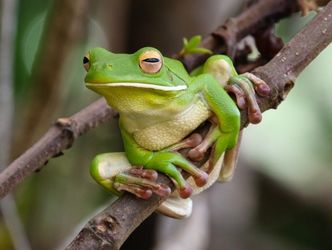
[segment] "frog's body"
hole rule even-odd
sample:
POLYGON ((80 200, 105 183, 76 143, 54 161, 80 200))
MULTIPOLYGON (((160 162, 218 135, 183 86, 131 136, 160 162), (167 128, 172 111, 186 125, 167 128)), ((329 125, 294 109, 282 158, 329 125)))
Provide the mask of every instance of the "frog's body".
MULTIPOLYGON (((166 117, 165 118, 163 114, 164 121, 153 124, 149 124, 145 128, 143 124, 142 129, 130 128, 125 128, 127 131, 132 132, 134 138, 137 143, 144 148, 153 151, 161 150, 174 144, 182 140, 186 136, 190 133, 211 116, 211 112, 206 104, 197 96, 194 101, 195 102, 189 104, 189 105, 179 112, 167 112, 167 109, 164 113, 168 113, 173 116, 166 117)), ((150 114, 145 117, 145 119, 161 118, 156 115, 150 114)))
POLYGON ((121 123, 126 131, 132 135, 137 144, 146 149, 153 151, 161 150, 178 142, 181 140, 211 116, 211 112, 208 106, 202 98, 199 92, 196 94, 194 88, 183 91, 178 91, 176 95, 160 90, 150 90, 153 98, 149 98, 149 106, 145 105, 146 99, 141 97, 146 97, 146 89, 142 89, 138 87, 122 87, 112 87, 112 92, 107 98, 109 105, 113 107, 119 106, 117 109, 120 114, 121 123), (127 98, 122 98, 125 94, 127 98))
MULTIPOLYGON (((184 157, 170 149, 178 144, 201 124, 213 115, 218 124, 208 140, 209 145, 215 145, 210 161, 212 165, 220 162, 220 158, 224 151, 231 150, 236 144, 239 132, 240 122, 239 109, 223 88, 232 78, 238 77, 230 59, 222 55, 210 57, 204 65, 196 70, 191 77, 179 61, 161 56, 159 51, 153 48, 143 48, 132 54, 115 54, 100 48, 95 48, 90 51, 84 62, 87 72, 85 80, 87 87, 104 96, 109 105, 113 107, 120 113, 120 128, 123 139, 126 157, 131 165, 155 170, 166 174, 174 180, 180 196, 186 198, 191 195, 192 190, 189 184, 185 181, 177 167, 189 173, 194 179, 197 186, 204 186, 208 179, 207 174, 196 167, 184 157)), ((146 192, 150 189, 157 193, 167 192, 164 187, 152 184, 148 181, 117 175, 117 190, 114 189, 113 176, 121 172, 114 171, 110 174, 109 166, 122 165, 124 157, 115 153, 96 157, 91 168, 91 173, 98 182, 111 191, 128 190, 141 197, 147 197, 151 195, 146 192)))

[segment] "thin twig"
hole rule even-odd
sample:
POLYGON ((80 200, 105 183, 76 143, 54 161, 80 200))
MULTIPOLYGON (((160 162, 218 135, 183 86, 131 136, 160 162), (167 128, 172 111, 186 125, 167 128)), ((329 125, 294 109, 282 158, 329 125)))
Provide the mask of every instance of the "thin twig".
MULTIPOLYGON (((284 99, 289 91, 293 86, 293 82, 296 78, 303 70, 332 40, 332 3, 329 3, 324 10, 320 13, 300 32, 266 65, 256 69, 252 72, 268 82, 272 90, 272 94, 268 97, 259 99, 262 110, 276 108, 280 102, 284 99)), ((120 198, 104 210, 89 221, 73 241, 69 245, 66 249, 84 249, 91 247, 98 249, 119 249, 123 243, 134 229, 152 213, 158 206, 163 199, 155 197, 147 201, 143 201, 129 194, 126 194, 120 198)), ((247 117, 245 113, 242 113, 242 124, 247 124, 247 117)), ((165 182, 164 178, 159 181, 165 182)))
POLYGON ((2 197, 9 192, 28 175, 39 169, 46 164, 49 159, 61 155, 62 151, 72 146, 75 139, 80 135, 85 133, 89 130, 109 120, 116 115, 116 112, 108 107, 103 99, 100 99, 79 112, 68 118, 61 118, 46 132, 42 138, 23 154, 8 166, 0 175, 0 193, 2 197))

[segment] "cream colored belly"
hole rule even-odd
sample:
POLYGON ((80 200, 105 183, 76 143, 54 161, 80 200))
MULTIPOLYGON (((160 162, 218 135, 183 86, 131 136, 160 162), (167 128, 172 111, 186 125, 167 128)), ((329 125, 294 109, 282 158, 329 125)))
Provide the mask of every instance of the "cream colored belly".
POLYGON ((135 140, 141 147, 154 151, 163 149, 180 141, 195 129, 203 122, 211 116, 211 112, 208 108, 202 101, 198 101, 183 112, 178 115, 171 120, 156 124, 145 128, 139 131, 134 132, 133 136, 135 140))

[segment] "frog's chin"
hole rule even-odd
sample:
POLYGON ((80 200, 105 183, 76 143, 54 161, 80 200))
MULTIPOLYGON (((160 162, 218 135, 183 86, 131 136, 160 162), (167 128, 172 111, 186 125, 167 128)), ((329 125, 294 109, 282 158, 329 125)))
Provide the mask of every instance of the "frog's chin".
POLYGON ((185 85, 171 86, 167 86, 151 84, 135 82, 115 82, 111 83, 86 83, 86 86, 89 87, 126 87, 143 88, 159 90, 164 91, 179 91, 187 89, 187 86, 185 85))

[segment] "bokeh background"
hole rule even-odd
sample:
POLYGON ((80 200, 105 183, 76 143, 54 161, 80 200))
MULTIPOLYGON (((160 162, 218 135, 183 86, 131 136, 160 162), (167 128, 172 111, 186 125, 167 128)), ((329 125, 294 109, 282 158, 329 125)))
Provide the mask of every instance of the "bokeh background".
MULTIPOLYGON (((264 113, 263 123, 245 129, 240 161, 233 182, 217 185, 195 198, 193 217, 181 222, 155 215, 148 219, 134 234, 122 249, 289 249, 332 249, 332 96, 332 47, 330 46, 296 79, 296 86, 278 109, 264 113)), ((181 0, 156 1, 150 0, 80 0, 74 1, 56 0, 1 0, 0 5, 1 28, 0 53, 0 135, 1 145, 0 164, 4 167, 33 144, 57 118, 72 115, 99 97, 86 89, 83 82, 85 72, 82 66, 82 58, 89 48, 97 46, 108 48, 115 52, 132 52, 143 46, 153 46, 158 48, 166 55, 172 55, 181 49, 183 37, 190 37, 197 34, 206 35, 228 18, 241 12, 245 2, 240 0, 181 0), (67 34, 62 28, 68 24, 67 34)), ((89 175, 89 164, 94 155, 102 152, 123 151, 116 120, 92 130, 79 138, 71 149, 64 152, 63 156, 50 160, 47 166, 25 180, 15 191, 12 197, 1 201, 0 226, 0 249, 62 249, 89 218, 111 202, 113 197, 94 182, 89 175)), ((304 18, 297 14, 277 24, 277 32, 286 42, 315 15, 312 13, 304 18)))

